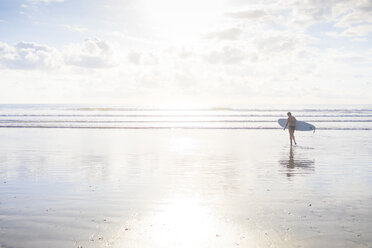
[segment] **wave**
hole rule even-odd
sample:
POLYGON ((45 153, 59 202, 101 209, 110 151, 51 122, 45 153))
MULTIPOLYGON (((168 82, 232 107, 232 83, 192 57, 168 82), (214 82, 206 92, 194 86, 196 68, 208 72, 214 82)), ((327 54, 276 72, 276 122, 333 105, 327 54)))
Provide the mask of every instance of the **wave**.
MULTIPOLYGON (((271 114, 267 115, 263 114, 249 114, 251 115, 243 114, 231 114, 227 115, 221 114, 222 115, 210 114, 182 114, 184 115, 176 114, 163 114, 159 115, 149 114, 145 115, 135 114, 137 115, 130 114, 126 115, 100 114, 87 115, 69 114, 0 114, 0 117, 143 117, 199 117, 282 117, 286 117, 282 115, 275 115, 271 114)), ((302 115, 300 114, 295 117, 372 117, 372 115, 358 115, 354 114, 334 115, 325 115, 302 115)))
MULTIPOLYGON (((277 120, 4 120, 0 119, 0 123, 277 123, 277 120)), ((355 123, 367 123, 372 122, 372 120, 306 120, 306 122, 315 123, 342 123, 346 122, 355 123)))
MULTIPOLYGON (((0 125, 0 128, 29 128, 52 129, 200 129, 223 130, 282 130, 282 128, 274 127, 213 127, 191 126, 168 126, 170 127, 162 126, 142 126, 144 127, 136 126, 132 127, 104 126, 47 126, 40 126, 34 125, 36 126, 18 125, 0 125)), ((331 128, 318 128, 315 130, 337 130, 341 131, 350 130, 359 131, 357 130, 371 131, 372 128, 343 128, 333 127, 331 128)))
POLYGON ((228 108, 224 107, 206 108, 133 108, 111 107, 83 107, 81 108, 63 108, 58 110, 82 111, 142 111, 155 111, 164 112, 197 111, 226 111, 249 112, 280 112, 287 113, 288 111, 295 112, 372 112, 372 108, 364 109, 366 108, 350 108, 352 109, 344 108, 313 108, 295 109, 289 108, 291 109, 285 108, 228 108))

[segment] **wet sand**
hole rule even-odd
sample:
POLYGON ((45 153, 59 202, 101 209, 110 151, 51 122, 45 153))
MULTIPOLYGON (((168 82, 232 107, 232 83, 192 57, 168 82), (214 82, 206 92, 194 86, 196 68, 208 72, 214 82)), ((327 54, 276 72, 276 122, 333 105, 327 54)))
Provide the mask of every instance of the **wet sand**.
POLYGON ((0 129, 0 248, 37 247, 152 247, 370 247, 372 243, 372 154, 372 131, 337 131, 297 132, 296 138, 299 145, 290 149, 288 133, 280 130, 133 130, 47 129, 6 129, 0 129))

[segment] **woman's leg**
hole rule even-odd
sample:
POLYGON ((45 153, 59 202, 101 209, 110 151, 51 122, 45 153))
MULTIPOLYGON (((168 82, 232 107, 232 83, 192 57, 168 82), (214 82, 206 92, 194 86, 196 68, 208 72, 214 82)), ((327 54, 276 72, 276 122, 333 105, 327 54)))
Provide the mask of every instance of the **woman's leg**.
POLYGON ((295 137, 294 134, 295 130, 292 130, 291 133, 291 137, 293 140, 296 145, 295 137))

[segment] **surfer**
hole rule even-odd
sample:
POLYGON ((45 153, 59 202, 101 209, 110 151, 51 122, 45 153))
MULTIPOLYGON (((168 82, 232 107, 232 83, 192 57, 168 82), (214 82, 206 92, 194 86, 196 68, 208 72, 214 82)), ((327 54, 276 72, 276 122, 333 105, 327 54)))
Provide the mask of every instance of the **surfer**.
POLYGON ((283 130, 285 130, 288 125, 288 127, 290 138, 290 143, 292 147, 292 138, 296 146, 296 142, 295 139, 294 134, 296 127, 296 118, 293 116, 292 116, 291 112, 288 112, 287 114, 288 118, 284 128, 283 130))

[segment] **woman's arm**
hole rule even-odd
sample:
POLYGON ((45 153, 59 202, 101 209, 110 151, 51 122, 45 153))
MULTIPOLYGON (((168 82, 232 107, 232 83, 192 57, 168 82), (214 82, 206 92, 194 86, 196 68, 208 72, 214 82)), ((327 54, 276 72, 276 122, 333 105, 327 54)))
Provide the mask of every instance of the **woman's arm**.
POLYGON ((289 117, 286 122, 285 126, 283 130, 285 130, 288 124, 289 120, 289 117))

